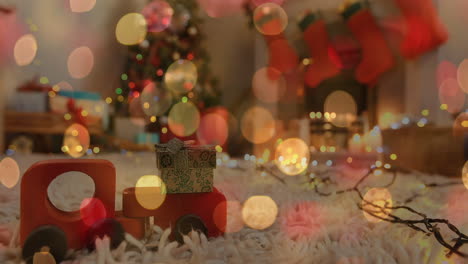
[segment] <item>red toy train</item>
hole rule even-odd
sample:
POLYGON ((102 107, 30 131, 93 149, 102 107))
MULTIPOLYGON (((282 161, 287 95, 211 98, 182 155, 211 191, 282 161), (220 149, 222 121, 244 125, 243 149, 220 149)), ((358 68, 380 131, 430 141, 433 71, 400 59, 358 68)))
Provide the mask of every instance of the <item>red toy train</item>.
POLYGON ((43 247, 47 247, 58 263, 64 259, 68 248, 77 249, 94 246, 95 237, 110 236, 112 246, 117 247, 124 239, 124 232, 129 233, 137 238, 141 238, 145 235, 146 221, 149 217, 154 218, 154 223, 162 228, 172 227, 173 235, 179 242, 183 242, 182 235, 186 234, 193 230, 204 233, 209 237, 222 236, 226 223, 226 200, 223 194, 214 188, 211 193, 167 194, 162 206, 154 210, 148 210, 142 207, 136 200, 134 187, 125 189, 123 195, 123 211, 115 211, 116 172, 112 163, 105 160, 95 160, 85 159, 79 160, 65 159, 38 162, 29 168, 22 178, 21 187, 20 241, 23 248, 22 258, 31 264, 35 252, 40 252, 43 247), (47 192, 48 185, 58 176, 69 171, 77 171, 87 174, 94 181, 95 189, 94 200, 98 201, 105 212, 105 217, 90 224, 88 219, 83 219, 80 211, 93 210, 96 205, 91 202, 79 211, 71 212, 65 212, 58 209, 50 202, 47 192))

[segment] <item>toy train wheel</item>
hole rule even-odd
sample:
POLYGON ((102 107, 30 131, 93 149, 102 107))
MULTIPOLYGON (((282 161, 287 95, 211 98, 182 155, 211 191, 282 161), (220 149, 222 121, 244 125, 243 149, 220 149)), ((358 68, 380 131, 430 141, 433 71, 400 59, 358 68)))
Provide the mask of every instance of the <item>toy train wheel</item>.
POLYGON ((110 244, 112 249, 116 248, 124 241, 125 237, 125 231, 121 223, 114 219, 110 218, 106 218, 98 221, 92 225, 88 231, 87 240, 87 246, 89 250, 95 250, 95 241, 98 237, 102 239, 105 235, 110 238, 110 244))
POLYGON ((184 235, 188 235, 191 231, 195 231, 199 233, 203 233, 204 235, 208 237, 208 230, 205 224, 201 218, 195 215, 185 215, 181 217, 176 221, 175 239, 181 244, 185 243, 184 242, 183 237, 184 235))
POLYGON ((66 234, 59 228, 55 226, 48 225, 46 226, 42 226, 38 228, 31 232, 25 241, 22 252, 22 257, 28 264, 32 264, 33 260, 34 254, 42 251, 43 247, 47 247, 50 249, 50 253, 54 258, 57 264, 64 260, 68 249, 67 242, 66 234))

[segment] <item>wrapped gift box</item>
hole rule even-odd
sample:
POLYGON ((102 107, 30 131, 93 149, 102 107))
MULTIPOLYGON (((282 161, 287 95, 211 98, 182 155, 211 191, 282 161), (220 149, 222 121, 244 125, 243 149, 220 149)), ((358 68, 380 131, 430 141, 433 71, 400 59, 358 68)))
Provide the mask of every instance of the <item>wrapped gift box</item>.
POLYGON ((18 112, 30 112, 39 113, 48 111, 48 96, 47 92, 21 91, 17 91, 11 98, 9 101, 8 108, 11 110, 18 112))
POLYGON ((173 139, 165 144, 156 144, 156 159, 157 167, 160 171, 162 179, 166 186, 167 193, 191 193, 212 192, 213 188, 213 171, 216 166, 216 152, 214 147, 204 146, 195 146, 185 143, 178 139, 173 139))
POLYGON ((63 114, 69 112, 67 105, 68 101, 71 99, 75 100, 75 105, 80 108, 87 111, 89 116, 98 117, 101 122, 104 129, 107 129, 109 125, 109 108, 107 104, 101 98, 99 94, 90 92, 82 91, 59 91, 57 95, 51 98, 49 103, 51 112, 63 114))

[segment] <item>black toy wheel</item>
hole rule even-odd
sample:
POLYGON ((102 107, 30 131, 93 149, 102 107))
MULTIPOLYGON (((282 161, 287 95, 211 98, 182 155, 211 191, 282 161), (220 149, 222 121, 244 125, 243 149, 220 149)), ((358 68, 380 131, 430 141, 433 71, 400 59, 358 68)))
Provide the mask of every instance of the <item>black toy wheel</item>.
POLYGON ((64 260, 68 249, 66 235, 61 229, 55 226, 47 225, 49 226, 43 226, 36 229, 30 233, 25 242, 22 252, 22 258, 29 264, 33 264, 33 258, 35 253, 40 252, 43 247, 47 247, 50 249, 50 253, 54 258, 57 264, 64 260))
POLYGON ((195 215, 184 215, 177 220, 174 234, 175 238, 180 244, 184 243, 183 237, 184 235, 188 235, 191 231, 195 231, 199 233, 203 233, 206 236, 208 236, 208 230, 205 224, 201 218, 195 215))
POLYGON ((98 237, 102 239, 105 235, 110 238, 111 246, 112 250, 116 248, 124 241, 125 237, 125 231, 122 225, 116 220, 111 218, 107 218, 98 221, 90 227, 88 231, 87 240, 87 246, 89 250, 95 250, 95 241, 98 237))

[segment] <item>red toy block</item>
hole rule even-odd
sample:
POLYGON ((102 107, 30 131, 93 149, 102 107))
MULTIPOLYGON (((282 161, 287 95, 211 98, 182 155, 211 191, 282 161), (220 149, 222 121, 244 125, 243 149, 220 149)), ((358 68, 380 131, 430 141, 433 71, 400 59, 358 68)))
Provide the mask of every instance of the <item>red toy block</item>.
POLYGON ((154 216, 154 223, 164 229, 170 227, 174 230, 175 225, 178 219, 186 215, 196 215, 203 221, 207 228, 209 237, 215 237, 224 234, 227 217, 226 199, 224 195, 215 188, 213 188, 213 192, 205 193, 192 193, 166 194, 165 200, 160 207, 154 210, 149 210, 142 207, 138 202, 135 195, 135 187, 124 189, 123 198, 123 214, 127 217, 145 217, 154 216))

